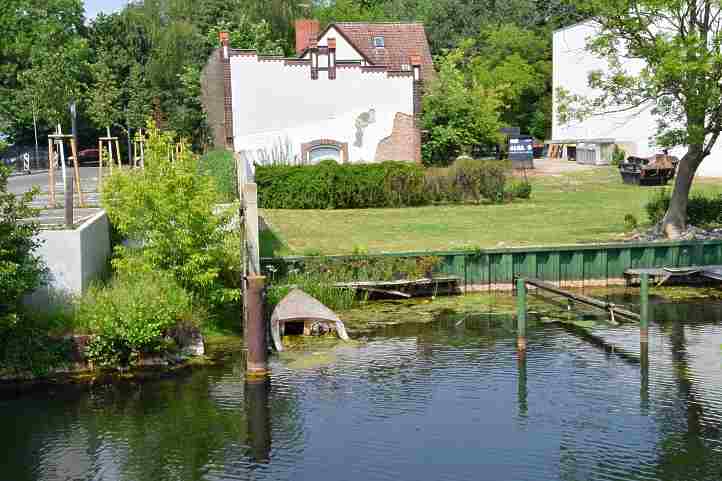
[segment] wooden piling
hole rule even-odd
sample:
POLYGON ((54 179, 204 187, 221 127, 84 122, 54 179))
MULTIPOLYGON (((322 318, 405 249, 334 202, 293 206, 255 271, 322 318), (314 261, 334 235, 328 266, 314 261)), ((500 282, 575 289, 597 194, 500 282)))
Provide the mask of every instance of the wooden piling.
POLYGON ((649 276, 646 272, 639 275, 640 277, 640 342, 647 343, 648 341, 649 313, 649 276))
POLYGON ((50 138, 48 138, 48 158, 49 166, 48 164, 49 174, 49 189, 48 196, 49 194, 48 206, 53 209, 56 207, 55 186, 55 170, 54 153, 54 149, 53 140, 50 138))
POLYGON ((527 350, 526 323, 527 323, 527 292, 526 281, 523 277, 516 280, 517 300, 517 345, 518 351, 522 353, 527 350))
POLYGON ((271 417, 269 398, 270 390, 270 379, 266 377, 260 379, 247 379, 245 385, 244 399, 246 411, 247 429, 247 445, 249 446, 251 456, 256 463, 268 463, 270 459, 271 448, 272 444, 271 417))
POLYGON ((268 352, 266 326, 264 319, 264 307, 263 294, 266 278, 263 276, 249 275, 246 280, 247 286, 245 303, 247 303, 247 322, 246 331, 244 334, 248 350, 247 355, 247 367, 246 374, 247 378, 261 378, 269 375, 268 362, 268 352))

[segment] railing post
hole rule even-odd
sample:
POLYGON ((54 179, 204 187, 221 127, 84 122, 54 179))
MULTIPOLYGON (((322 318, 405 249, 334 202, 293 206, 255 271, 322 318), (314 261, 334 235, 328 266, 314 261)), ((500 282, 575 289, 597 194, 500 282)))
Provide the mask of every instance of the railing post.
POLYGON ((649 274, 645 273, 641 273, 640 276, 640 342, 647 343, 648 341, 649 313, 649 274))
POLYGON ((527 351, 526 325, 527 305, 526 286, 526 282, 524 278, 516 278, 517 302, 517 345, 518 351, 523 352, 527 351))
POLYGON ((246 293, 247 299, 243 300, 247 303, 247 330, 244 334, 248 351, 247 354, 247 365, 246 376, 249 378, 261 378, 269 375, 268 362, 268 354, 266 326, 264 319, 263 293, 266 279, 264 276, 249 275, 247 278, 247 289, 246 293))

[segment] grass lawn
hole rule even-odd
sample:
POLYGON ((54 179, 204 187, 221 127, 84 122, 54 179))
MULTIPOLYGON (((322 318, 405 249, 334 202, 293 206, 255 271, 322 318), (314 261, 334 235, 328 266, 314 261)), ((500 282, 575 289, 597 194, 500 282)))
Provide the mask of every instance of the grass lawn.
MULTIPOLYGON (((649 223, 643 206, 659 188, 624 185, 616 168, 602 167, 594 170, 551 176, 532 177, 533 191, 531 200, 499 205, 450 205, 395 209, 333 210, 264 210, 263 215, 271 226, 276 238, 266 244, 263 255, 314 254, 344 254, 359 249, 370 253, 458 249, 476 247, 502 247, 619 241, 626 236, 624 218, 627 213, 636 216, 640 223, 649 223)), ((722 193, 722 179, 697 179, 694 192, 722 193)))

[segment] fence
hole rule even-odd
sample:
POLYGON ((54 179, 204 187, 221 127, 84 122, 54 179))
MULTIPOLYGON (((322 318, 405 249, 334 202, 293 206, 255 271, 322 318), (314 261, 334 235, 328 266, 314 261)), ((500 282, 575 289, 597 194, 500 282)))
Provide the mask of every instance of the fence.
MULTIPOLYGON (((464 288, 468 290, 505 286, 510 289, 514 277, 531 277, 545 281, 567 286, 601 285, 617 283, 623 279, 625 270, 632 268, 673 267, 700 265, 722 265, 722 240, 708 241, 683 241, 576 245, 564 246, 494 249, 481 249, 472 251, 422 252, 396 253, 361 256, 327 256, 322 259, 340 261, 350 261, 366 258, 398 257, 415 258, 434 256, 440 259, 434 274, 456 276, 460 278, 464 288)), ((292 268, 302 266, 307 257, 261 258, 262 271, 266 272, 272 265, 278 276, 292 268)))
POLYGON ((11 146, 0 155, 0 165, 10 168, 11 172, 30 172, 36 170, 47 169, 48 165, 48 153, 47 148, 40 148, 36 159, 35 146, 25 146, 11 146))

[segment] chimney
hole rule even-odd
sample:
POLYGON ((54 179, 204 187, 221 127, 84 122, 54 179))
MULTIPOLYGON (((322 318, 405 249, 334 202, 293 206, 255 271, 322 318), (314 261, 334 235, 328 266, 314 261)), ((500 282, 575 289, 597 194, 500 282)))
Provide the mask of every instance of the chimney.
POLYGON ((221 45, 222 49, 222 59, 228 59, 229 53, 229 33, 222 30, 219 34, 219 41, 221 45))
POLYGON ((303 52, 309 45, 311 40, 317 41, 320 30, 320 23, 318 20, 304 19, 300 19, 295 21, 296 39, 296 53, 299 54, 303 52))

